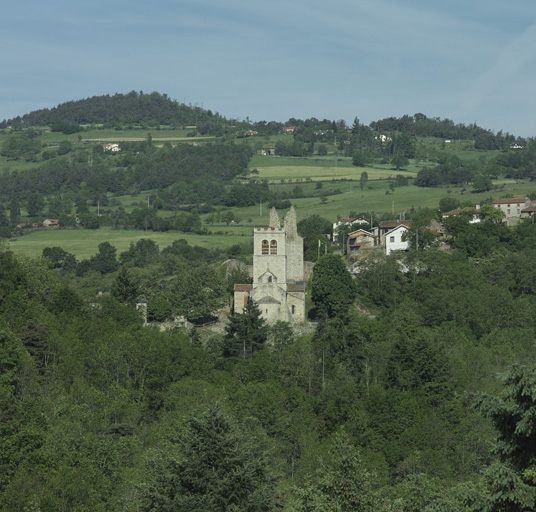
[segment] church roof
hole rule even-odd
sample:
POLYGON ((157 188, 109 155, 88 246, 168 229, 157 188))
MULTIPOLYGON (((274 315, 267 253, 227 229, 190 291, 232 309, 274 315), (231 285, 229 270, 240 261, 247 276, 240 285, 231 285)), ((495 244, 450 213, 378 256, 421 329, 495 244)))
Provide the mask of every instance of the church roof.
POLYGON ((305 292, 305 284, 301 283, 297 284, 288 284, 287 286, 287 290, 290 292, 305 292))
POLYGON ((251 291, 252 289, 252 284, 235 284, 234 287, 234 291, 251 291))
POLYGON ((272 297, 268 296, 266 296, 259 300, 255 302, 258 304, 281 304, 281 302, 272 297))

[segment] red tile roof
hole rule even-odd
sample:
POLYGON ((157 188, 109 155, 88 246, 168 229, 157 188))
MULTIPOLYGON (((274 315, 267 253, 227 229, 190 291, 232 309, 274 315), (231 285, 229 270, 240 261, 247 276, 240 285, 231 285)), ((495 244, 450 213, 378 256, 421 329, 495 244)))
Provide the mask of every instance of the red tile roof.
POLYGON ((252 285, 250 284, 235 284, 234 287, 234 291, 251 291, 252 289, 252 285))
POLYGON ((494 200, 492 204, 501 204, 520 203, 524 203, 529 199, 525 198, 504 198, 502 199, 498 199, 494 200))

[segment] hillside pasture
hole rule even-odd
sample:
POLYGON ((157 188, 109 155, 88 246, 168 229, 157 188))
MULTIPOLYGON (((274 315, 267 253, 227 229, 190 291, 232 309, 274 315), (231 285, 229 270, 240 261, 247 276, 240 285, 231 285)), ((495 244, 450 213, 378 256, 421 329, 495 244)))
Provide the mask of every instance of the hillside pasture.
POLYGON ((379 168, 375 167, 357 167, 353 165, 350 159, 318 159, 283 157, 262 157, 256 156, 251 159, 249 166, 250 170, 256 169, 259 174, 250 174, 250 178, 258 180, 267 180, 272 183, 284 180, 293 180, 291 181, 310 179, 314 181, 337 180, 343 179, 350 180, 359 180, 362 172, 366 171, 370 180, 384 179, 394 177, 399 173, 409 177, 416 177, 417 170, 410 171, 402 170, 397 171, 387 166, 379 168))
MULTIPOLYGON (((93 230, 76 229, 70 230, 53 229, 36 231, 24 236, 10 239, 8 243, 9 247, 13 252, 23 254, 29 257, 41 257, 43 248, 56 246, 60 247, 66 251, 75 255, 78 260, 89 258, 97 253, 99 244, 107 241, 114 246, 119 253, 128 250, 130 243, 135 243, 141 239, 151 239, 162 249, 171 244, 176 240, 183 239, 187 241, 189 245, 213 249, 225 249, 235 244, 248 243, 252 238, 251 234, 252 230, 241 226, 240 231, 230 229, 226 231, 230 234, 224 234, 222 227, 222 234, 200 235, 175 232, 158 232, 138 230, 117 230, 109 228, 104 228, 93 230)), ((219 227, 213 229, 219 232, 219 227)))
MULTIPOLYGON (((334 221, 341 217, 347 216, 351 212, 373 212, 377 215, 385 214, 394 219, 404 215, 408 216, 412 209, 417 210, 424 207, 437 208, 440 200, 447 196, 452 197, 467 205, 481 204, 486 199, 508 196, 512 197, 525 196, 536 191, 536 182, 519 182, 512 180, 502 180, 496 183, 498 189, 480 193, 472 193, 470 185, 465 188, 461 186, 447 186, 432 188, 425 188, 412 185, 395 188, 393 192, 389 188, 390 180, 383 180, 369 181, 365 191, 361 190, 358 181, 341 181, 329 182, 329 187, 338 188, 343 193, 326 196, 326 202, 322 202, 320 197, 299 198, 290 200, 296 209, 298 221, 313 214, 317 214, 330 220, 334 221)), ((231 208, 235 216, 241 219, 241 227, 247 219, 252 219, 252 225, 267 223, 268 205, 263 205, 261 217, 260 205, 240 208, 231 208)), ((277 188, 291 188, 291 185, 278 185, 277 188)), ((323 190, 328 187, 325 183, 323 190)))

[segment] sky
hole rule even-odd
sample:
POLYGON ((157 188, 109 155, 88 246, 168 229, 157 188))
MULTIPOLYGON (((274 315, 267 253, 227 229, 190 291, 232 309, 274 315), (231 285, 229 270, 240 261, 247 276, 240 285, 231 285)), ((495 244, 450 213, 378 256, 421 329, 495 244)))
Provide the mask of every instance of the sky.
POLYGON ((446 1, 414 0, 248 0, 94 0, 90 2, 55 0, 23 0, 3 4, 0 20, 0 120, 87 97, 136 91, 165 93, 178 102, 196 104, 230 118, 284 122, 291 118, 343 119, 351 124, 356 116, 364 124, 387 117, 418 113, 466 124, 475 122, 485 128, 525 137, 536 136, 536 2, 532 0, 456 0, 446 1))

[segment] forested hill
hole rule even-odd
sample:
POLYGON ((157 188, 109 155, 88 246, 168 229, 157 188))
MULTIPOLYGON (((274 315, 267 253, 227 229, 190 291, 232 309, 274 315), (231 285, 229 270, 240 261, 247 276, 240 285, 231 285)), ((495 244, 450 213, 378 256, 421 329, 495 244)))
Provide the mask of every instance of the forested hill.
POLYGON ((139 123, 147 123, 156 122, 160 124, 177 125, 198 125, 204 123, 223 119, 219 115, 200 107, 183 104, 171 99, 165 94, 154 92, 147 94, 140 92, 133 91, 127 94, 102 95, 80 100, 63 103, 54 108, 37 110, 18 118, 6 121, 2 124, 12 124, 20 121, 33 126, 51 126, 63 123, 81 124, 126 122, 139 123))

